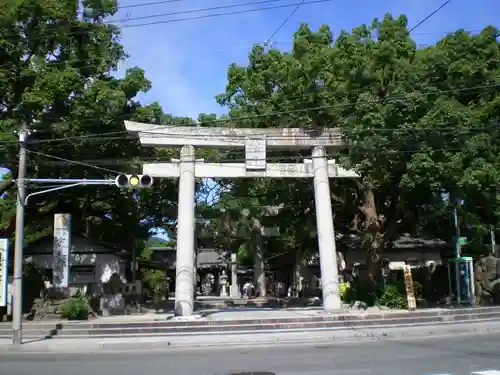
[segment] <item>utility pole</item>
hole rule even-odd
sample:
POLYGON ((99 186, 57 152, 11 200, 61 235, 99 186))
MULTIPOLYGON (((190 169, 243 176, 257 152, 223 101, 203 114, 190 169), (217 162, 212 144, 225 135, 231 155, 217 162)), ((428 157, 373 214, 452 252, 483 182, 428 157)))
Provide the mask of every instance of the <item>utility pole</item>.
POLYGON ((13 332, 12 336, 14 345, 21 345, 22 341, 22 289, 23 267, 24 227, 26 184, 25 178, 26 172, 26 161, 27 157, 26 142, 29 131, 25 122, 19 132, 19 139, 20 145, 17 184, 18 189, 17 194, 16 217, 15 240, 14 269, 13 318, 13 332))
POLYGON ((153 178, 148 175, 119 175, 114 179, 72 179, 36 178, 30 179, 26 177, 27 152, 26 143, 27 138, 30 132, 25 123, 19 133, 20 151, 19 155, 18 178, 15 180, 8 180, 0 185, 0 192, 4 191, 15 181, 18 187, 17 200, 16 217, 14 270, 13 323, 13 344, 19 347, 22 343, 22 291, 24 236, 24 211, 30 197, 79 186, 98 185, 115 185, 121 188, 131 188, 135 189, 151 187, 153 183, 153 178), (46 184, 58 184, 59 186, 33 192, 27 195, 25 186, 29 183, 46 184))

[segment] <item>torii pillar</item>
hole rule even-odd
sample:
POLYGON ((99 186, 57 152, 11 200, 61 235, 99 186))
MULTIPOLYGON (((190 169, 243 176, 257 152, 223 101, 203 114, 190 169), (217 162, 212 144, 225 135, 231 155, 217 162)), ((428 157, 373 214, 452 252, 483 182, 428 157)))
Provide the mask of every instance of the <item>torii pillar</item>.
POLYGON ((193 146, 189 145, 181 147, 179 166, 179 191, 178 210, 177 233, 176 270, 175 303, 175 315, 180 316, 191 315, 194 309, 194 290, 196 277, 194 273, 195 265, 195 235, 196 231, 195 212, 195 152, 193 146))
POLYGON ((327 160, 326 147, 337 148, 344 146, 339 129, 326 129, 318 136, 311 136, 301 129, 295 128, 278 129, 274 128, 259 129, 253 128, 224 128, 177 126, 161 126, 125 121, 126 130, 138 134, 142 145, 153 147, 181 146, 181 158, 173 163, 155 163, 143 165, 143 173, 156 177, 171 178, 179 178, 179 191, 175 314, 181 316, 190 316, 194 309, 194 289, 195 201, 195 178, 253 178, 257 177, 272 178, 313 178, 314 183, 319 252, 320 256, 323 305, 325 310, 340 310, 342 305, 340 297, 336 250, 329 183, 329 178, 355 178, 359 176, 353 171, 346 170, 335 164, 334 160, 327 160), (206 163, 202 160, 196 160, 194 146, 217 148, 246 148, 246 163, 206 163), (304 160, 304 163, 266 163, 266 147, 286 149, 297 149, 312 148, 312 160, 304 160))

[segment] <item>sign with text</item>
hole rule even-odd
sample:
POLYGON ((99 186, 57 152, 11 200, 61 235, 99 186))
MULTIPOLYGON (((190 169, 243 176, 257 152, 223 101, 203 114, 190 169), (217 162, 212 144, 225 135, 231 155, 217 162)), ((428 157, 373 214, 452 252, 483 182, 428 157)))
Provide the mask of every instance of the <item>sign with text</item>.
POLYGON ((405 265, 403 269, 404 273, 404 280, 406 292, 408 308, 408 310, 415 310, 416 308, 416 300, 414 290, 414 286, 412 274, 410 266, 406 265, 405 265))
POLYGON ((54 214, 53 255, 53 286, 57 288, 64 288, 68 287, 69 281, 70 258, 71 238, 71 214, 54 214))
POLYGON ((247 138, 245 141, 245 152, 246 168, 250 170, 266 170, 266 139, 258 139, 247 138))
POLYGON ((8 286, 8 240, 3 237, 0 241, 0 306, 7 306, 8 286))

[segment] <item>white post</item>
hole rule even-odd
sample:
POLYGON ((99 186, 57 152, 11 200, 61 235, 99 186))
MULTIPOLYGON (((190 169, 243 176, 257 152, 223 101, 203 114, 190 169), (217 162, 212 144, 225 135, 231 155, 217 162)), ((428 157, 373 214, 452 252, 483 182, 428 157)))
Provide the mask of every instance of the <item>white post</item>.
POLYGON ((342 305, 340 297, 336 247, 333 223, 328 171, 328 164, 324 147, 318 146, 313 149, 312 156, 312 160, 314 172, 314 180, 315 202, 320 262, 323 303, 324 310, 340 310, 342 305))
POLYGON ((181 148, 179 165, 180 170, 177 233, 176 270, 175 305, 175 315, 180 316, 188 316, 193 313, 194 281, 194 265, 195 253, 194 251, 195 241, 195 154, 194 147, 190 145, 186 145, 181 148))
POLYGON ((237 264, 237 254, 232 252, 231 257, 231 289, 230 296, 234 298, 239 297, 238 290, 238 285, 237 264))

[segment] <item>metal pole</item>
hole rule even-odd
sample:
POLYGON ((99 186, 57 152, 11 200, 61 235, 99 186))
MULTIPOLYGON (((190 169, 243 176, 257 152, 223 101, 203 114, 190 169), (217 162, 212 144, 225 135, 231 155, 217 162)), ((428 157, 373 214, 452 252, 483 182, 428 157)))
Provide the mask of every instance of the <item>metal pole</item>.
POLYGON ((132 282, 134 286, 136 282, 136 248, 135 243, 132 249, 132 260, 131 264, 132 276, 132 282))
POLYGON ((490 229, 490 241, 491 251, 492 255, 496 255, 496 244, 495 237, 494 226, 491 226, 490 229))
POLYGON ((110 185, 115 183, 115 181, 110 179, 65 179, 59 178, 61 179, 43 178, 35 178, 31 179, 24 179, 25 183, 56 184, 70 184, 93 185, 99 185, 110 184, 110 185))
POLYGON ((24 203, 26 192, 25 180, 27 152, 26 149, 26 140, 29 132, 25 122, 19 134, 20 149, 19 154, 18 177, 18 185, 16 212, 15 244, 14 265, 14 275, 13 279, 14 283, 13 308, 13 323, 12 328, 13 330, 12 337, 14 345, 21 345, 22 341, 22 285, 23 269, 24 223, 24 203))
POLYGON ((456 233, 456 240, 455 242, 456 254, 455 254, 457 258, 459 258, 461 254, 460 235, 460 230, 458 220, 457 210, 455 206, 453 209, 453 216, 456 233))

